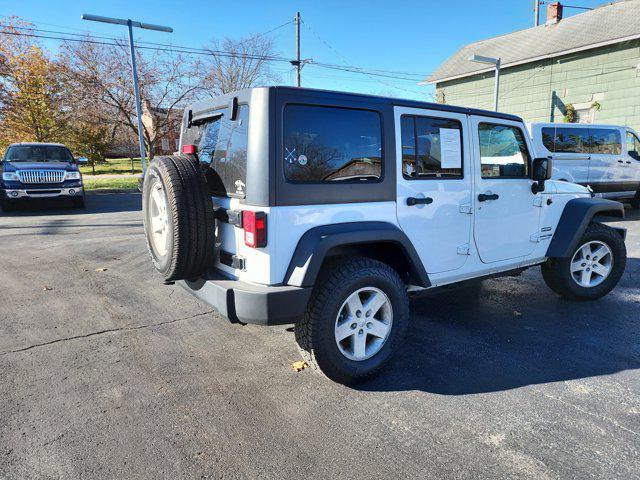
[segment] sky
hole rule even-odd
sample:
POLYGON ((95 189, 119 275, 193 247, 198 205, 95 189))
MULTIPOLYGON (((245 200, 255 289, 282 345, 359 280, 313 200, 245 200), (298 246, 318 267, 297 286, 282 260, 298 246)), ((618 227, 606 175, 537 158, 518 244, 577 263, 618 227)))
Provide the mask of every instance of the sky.
MULTIPOLYGON (((123 18, 170 26, 175 30, 172 34, 137 29, 135 38, 146 41, 193 47, 205 47, 215 38, 242 38, 274 30, 264 36, 273 39, 276 55, 290 58, 295 58, 295 25, 291 23, 278 28, 295 17, 296 11, 300 11, 303 22, 301 28, 301 57, 319 62, 360 67, 387 76, 374 76, 327 69, 307 63, 302 72, 302 85, 307 87, 387 95, 427 100, 433 91, 433 86, 419 86, 418 81, 426 76, 463 45, 479 40, 531 27, 533 23, 533 0, 397 0, 393 1, 369 0, 340 1, 336 0, 197 0, 181 1, 159 0, 112 0, 90 1, 52 0, 1 0, 0 17, 17 16, 34 23, 38 28, 77 33, 87 30, 96 34, 114 36, 124 35, 125 27, 84 21, 79 18, 82 13, 123 18)), ((279 84, 292 85, 295 79, 291 66, 282 62, 272 64, 272 70, 280 77, 279 84)), ((572 0, 568 4, 593 8, 606 2, 600 0, 572 0)), ((58 42, 48 40, 45 45, 55 53, 58 42)), ((565 9, 565 17, 582 12, 575 9, 565 9)), ((547 12, 543 5, 540 17, 543 24, 547 12)))

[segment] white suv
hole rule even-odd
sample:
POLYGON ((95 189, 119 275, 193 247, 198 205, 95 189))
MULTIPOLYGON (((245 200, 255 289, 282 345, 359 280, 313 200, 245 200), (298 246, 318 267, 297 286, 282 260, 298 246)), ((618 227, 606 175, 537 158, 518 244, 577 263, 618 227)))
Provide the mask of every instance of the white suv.
POLYGON ((539 123, 528 124, 535 150, 539 156, 546 156, 553 159, 554 165, 552 178, 576 183, 590 187, 601 198, 629 199, 635 209, 640 208, 640 140, 635 131, 627 127, 607 125, 539 123))
POLYGON ((511 115, 414 101, 287 87, 247 89, 193 105, 185 111, 181 135, 181 155, 156 158, 149 167, 143 190, 143 207, 146 236, 152 261, 167 283, 176 282, 233 321, 266 324, 295 323, 295 335, 306 360, 337 381, 351 383, 371 375, 381 367, 401 342, 409 320, 409 294, 498 275, 509 275, 540 264, 546 282, 557 294, 574 299, 596 299, 609 292, 619 281, 626 265, 625 231, 597 223, 597 215, 624 216, 621 203, 593 198, 585 187, 551 180, 551 159, 534 159, 522 119, 511 115))

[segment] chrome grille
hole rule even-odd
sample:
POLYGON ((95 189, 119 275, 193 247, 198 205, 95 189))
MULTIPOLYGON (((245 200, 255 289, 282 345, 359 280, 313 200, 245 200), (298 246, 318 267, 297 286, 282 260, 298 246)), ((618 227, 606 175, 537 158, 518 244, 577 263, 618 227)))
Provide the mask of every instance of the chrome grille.
POLYGON ((17 173, 21 182, 27 184, 36 184, 59 183, 63 182, 65 174, 65 170, 19 170, 17 173))

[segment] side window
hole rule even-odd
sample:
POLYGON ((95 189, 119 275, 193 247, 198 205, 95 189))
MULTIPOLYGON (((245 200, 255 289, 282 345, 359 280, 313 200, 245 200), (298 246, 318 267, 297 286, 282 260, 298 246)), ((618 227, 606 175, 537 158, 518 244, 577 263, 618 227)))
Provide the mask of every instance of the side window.
POLYGON ((636 160, 640 160, 640 141, 636 135, 631 132, 627 132, 627 151, 628 155, 636 160))
POLYGON ((479 123, 479 130, 481 165, 482 178, 528 178, 530 156, 521 129, 510 126, 486 123, 479 123))
POLYGON ((204 165, 213 167, 206 170, 207 182, 211 187, 212 193, 216 194, 243 198, 245 194, 249 109, 247 105, 240 105, 237 120, 232 121, 224 115, 220 115, 200 127, 200 137, 197 147, 199 161, 204 165))
POLYGON ((451 178, 463 178, 462 161, 462 126, 459 121, 451 119, 404 115, 401 118, 402 158, 402 171, 404 179, 451 178))
POLYGON ((542 138, 543 144, 548 151, 555 153, 571 153, 586 154, 590 152, 589 143, 590 145, 590 138, 589 129, 585 128, 548 127, 547 127, 542 128, 542 138))
POLYGON ((619 130, 598 128, 589 128, 590 136, 590 142, 591 148, 590 153, 595 154, 600 154, 621 155, 621 136, 619 130))
POLYGON ((373 111, 321 106, 299 105, 287 105, 284 111, 283 140, 283 153, 284 171, 286 179, 294 182, 317 183, 343 181, 352 182, 378 182, 382 175, 382 131, 380 114, 373 111))

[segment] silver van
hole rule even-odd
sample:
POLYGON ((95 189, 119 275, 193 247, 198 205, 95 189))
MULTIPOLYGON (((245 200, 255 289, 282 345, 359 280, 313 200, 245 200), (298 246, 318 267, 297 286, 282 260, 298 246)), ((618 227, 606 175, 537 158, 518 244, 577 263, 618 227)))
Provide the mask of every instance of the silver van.
POLYGON ((606 198, 629 199, 634 208, 640 208, 640 140, 637 133, 632 129, 624 126, 581 124, 533 123, 527 125, 538 157, 553 158, 553 178, 588 186, 598 195, 606 198))

